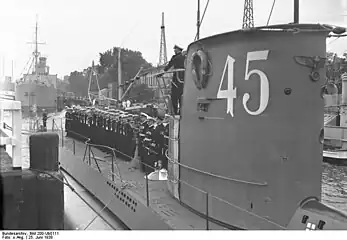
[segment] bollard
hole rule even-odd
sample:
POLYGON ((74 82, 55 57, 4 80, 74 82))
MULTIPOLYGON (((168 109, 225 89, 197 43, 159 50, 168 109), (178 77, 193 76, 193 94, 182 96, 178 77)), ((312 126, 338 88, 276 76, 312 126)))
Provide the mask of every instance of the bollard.
POLYGON ((37 173, 36 186, 36 204, 38 215, 38 230, 63 230, 64 222, 64 200, 63 177, 59 171, 59 136, 55 133, 36 133, 38 134, 31 135, 29 140, 30 150, 30 168, 32 171, 37 173))

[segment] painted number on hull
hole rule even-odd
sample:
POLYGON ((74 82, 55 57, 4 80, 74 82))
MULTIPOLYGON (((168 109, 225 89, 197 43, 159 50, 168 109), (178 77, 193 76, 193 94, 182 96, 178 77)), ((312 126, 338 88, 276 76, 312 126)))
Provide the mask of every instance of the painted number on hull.
MULTIPOLYGON (((265 73, 257 69, 249 70, 249 63, 252 61, 267 60, 268 56, 269 50, 260 51, 248 52, 246 62, 245 76, 244 78, 246 81, 249 80, 250 76, 254 74, 258 75, 260 79, 260 105, 257 111, 250 111, 247 106, 247 103, 250 98, 250 93, 245 93, 243 97, 243 105, 247 113, 251 115, 258 115, 262 113, 266 108, 268 104, 269 98, 269 82, 267 77, 265 73)), ((223 72, 219 87, 217 94, 217 99, 227 99, 227 113, 234 117, 234 111, 233 106, 234 100, 237 96, 237 90, 234 86, 234 65, 236 60, 232 57, 228 55, 223 72), (223 90, 222 87, 225 74, 227 74, 227 89, 223 90)))

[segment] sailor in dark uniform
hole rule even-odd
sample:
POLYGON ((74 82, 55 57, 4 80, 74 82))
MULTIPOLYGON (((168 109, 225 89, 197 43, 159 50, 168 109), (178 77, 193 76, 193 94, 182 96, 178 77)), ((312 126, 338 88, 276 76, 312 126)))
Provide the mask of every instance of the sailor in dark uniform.
POLYGON ((72 114, 72 109, 71 109, 68 107, 66 107, 67 111, 66 109, 65 118, 65 131, 67 132, 67 136, 70 136, 70 132, 72 129, 71 130, 72 114))
MULTIPOLYGON (((139 130, 139 134, 138 149, 138 153, 141 162, 145 160, 144 159, 146 151, 144 147, 144 140, 146 136, 146 131, 147 133, 148 127, 147 114, 143 113, 141 113, 140 117, 139 130)), ((144 172, 144 167, 142 163, 142 169, 144 172)))
MULTIPOLYGON (((183 93, 183 91, 184 71, 180 72, 174 72, 173 77, 171 85, 171 98, 174 114, 177 115, 179 114, 178 107, 178 103, 181 109, 181 97, 183 93)), ((184 65, 185 57, 182 53, 183 48, 180 47, 176 45, 175 44, 174 49, 175 55, 173 56, 172 57, 168 64, 164 69, 165 72, 169 70, 172 66, 175 69, 185 69, 184 65)))
POLYGON ((91 109, 90 111, 89 109, 87 121, 88 131, 86 135, 87 138, 91 139, 92 137, 93 121, 93 110, 91 109))
POLYGON ((135 116, 134 114, 130 114, 130 118, 128 121, 128 128, 127 132, 129 141, 128 152, 128 156, 130 157, 129 161, 131 161, 134 157, 135 149, 136 145, 136 141, 135 120, 135 116))
POLYGON ((45 109, 43 109, 42 117, 43 123, 43 127, 45 132, 47 129, 47 120, 48 118, 47 113, 45 109))

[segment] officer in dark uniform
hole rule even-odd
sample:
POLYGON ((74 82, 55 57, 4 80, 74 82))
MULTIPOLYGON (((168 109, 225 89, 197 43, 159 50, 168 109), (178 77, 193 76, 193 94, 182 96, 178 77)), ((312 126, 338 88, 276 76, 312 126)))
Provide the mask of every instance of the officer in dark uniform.
MULTIPOLYGON (((171 98, 174 114, 177 115, 179 114, 178 108, 178 104, 179 104, 181 108, 181 97, 183 93, 183 92, 184 71, 180 72, 174 72, 173 77, 171 85, 171 98)), ((164 71, 168 71, 172 66, 175 69, 185 69, 184 65, 185 57, 182 53, 183 48, 180 47, 176 45, 175 44, 174 49, 175 55, 173 56, 172 57, 168 64, 164 69, 164 71)))
POLYGON ((65 131, 67 132, 67 136, 70 136, 70 130, 73 130, 71 129, 72 113, 72 109, 68 108, 67 109, 65 115, 65 131))
POLYGON ((91 134, 91 139, 92 143, 95 143, 96 142, 97 134, 97 111, 94 109, 92 117, 92 121, 91 134))
POLYGON ((141 163, 143 172, 144 170, 144 166, 142 163, 144 161, 145 155, 144 140, 146 136, 145 132, 146 133, 148 129, 148 125, 147 116, 145 113, 141 113, 140 117, 139 130, 139 135, 138 150, 138 154, 140 158, 141 163))
POLYGON ((128 139, 129 142, 127 155, 129 156, 129 161, 131 161, 134 157, 135 150, 136 146, 136 138, 135 123, 134 119, 135 115, 131 114, 130 113, 130 118, 128 121, 128 127, 127 131, 128 139))
MULTIPOLYGON (((106 124, 106 142, 108 147, 112 147, 112 140, 111 142, 112 136, 111 122, 112 120, 113 114, 112 112, 108 112, 106 120, 107 121, 106 124)), ((110 153, 110 150, 109 149, 105 150, 109 153, 110 153)))
POLYGON ((47 120, 48 118, 47 113, 45 109, 43 109, 42 117, 43 123, 43 127, 46 132, 47 126, 47 120))
POLYGON ((93 110, 91 109, 88 113, 88 117, 87 121, 88 131, 86 134, 86 137, 91 138, 92 138, 93 121, 93 110))

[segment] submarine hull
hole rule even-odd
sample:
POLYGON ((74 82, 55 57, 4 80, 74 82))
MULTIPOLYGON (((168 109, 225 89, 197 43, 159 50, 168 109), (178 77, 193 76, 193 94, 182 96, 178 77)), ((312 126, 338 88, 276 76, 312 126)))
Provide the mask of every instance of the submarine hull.
POLYGON ((323 109, 324 103, 321 94, 321 88, 324 82, 325 71, 321 64, 325 57, 327 32, 319 25, 300 25, 298 31, 284 31, 295 27, 286 24, 281 31, 273 29, 256 29, 249 31, 237 31, 206 38, 191 44, 188 49, 187 61, 180 127, 179 157, 181 165, 179 175, 182 181, 179 185, 179 201, 198 212, 223 223, 245 229, 285 229, 301 201, 307 197, 315 197, 320 199, 321 194, 323 109), (200 89, 196 83, 196 68, 194 64, 194 54, 200 50, 206 54, 208 70, 206 86, 200 89), (313 69, 310 64, 317 60, 317 68, 313 69))

